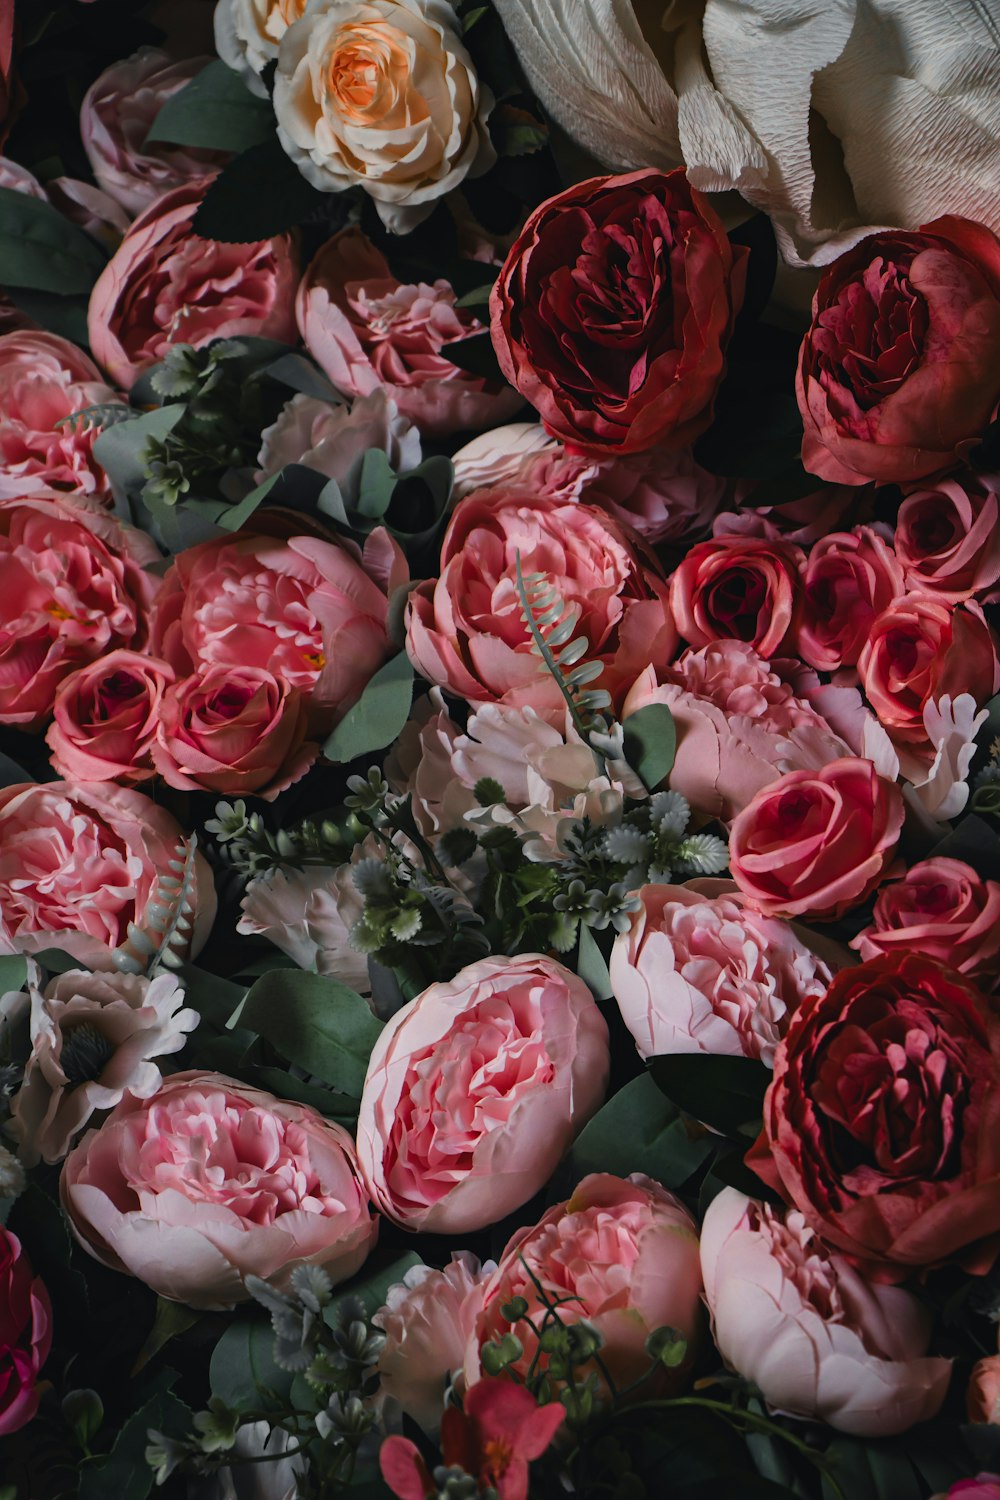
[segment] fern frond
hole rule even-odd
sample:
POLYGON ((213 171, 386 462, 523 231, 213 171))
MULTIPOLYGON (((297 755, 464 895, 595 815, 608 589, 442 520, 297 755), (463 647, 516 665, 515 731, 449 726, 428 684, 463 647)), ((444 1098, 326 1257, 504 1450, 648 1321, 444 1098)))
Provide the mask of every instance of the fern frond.
POLYGON ((179 966, 188 948, 193 924, 195 874, 196 836, 192 834, 191 839, 179 841, 166 873, 159 875, 147 899, 140 922, 129 922, 125 942, 112 952, 112 961, 119 971, 153 977, 161 965, 171 968, 179 966))
POLYGON ((565 701, 578 734, 587 743, 592 730, 599 727, 594 720, 612 704, 610 696, 605 689, 593 689, 586 686, 601 676, 605 666, 599 661, 585 659, 590 649, 588 638, 574 635, 581 613, 579 604, 567 605, 544 573, 523 574, 519 551, 516 556, 516 584, 523 618, 532 638, 532 648, 556 683, 565 701))

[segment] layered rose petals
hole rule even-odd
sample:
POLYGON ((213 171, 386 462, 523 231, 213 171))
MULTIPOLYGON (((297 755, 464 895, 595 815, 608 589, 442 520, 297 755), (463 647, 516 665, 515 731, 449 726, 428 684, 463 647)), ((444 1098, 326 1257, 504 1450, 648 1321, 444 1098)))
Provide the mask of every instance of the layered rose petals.
POLYGON ((743 640, 766 659, 778 653, 790 632, 798 605, 799 570, 804 560, 801 550, 794 543, 746 537, 721 537, 695 545, 670 578, 670 605, 678 632, 691 646, 700 647, 719 639, 743 640))
POLYGON ((922 488, 907 495, 900 507, 897 517, 894 545, 909 589, 958 603, 971 598, 994 601, 1000 576, 1000 478, 995 475, 974 476, 970 474, 940 480, 932 487, 922 488))
POLYGON ((838 532, 818 540, 803 565, 801 579, 801 606, 794 646, 808 664, 821 671, 833 672, 844 666, 855 666, 867 642, 873 621, 905 591, 903 567, 892 548, 873 527, 859 527, 850 533, 838 532))
POLYGON ((964 861, 939 856, 915 863, 902 878, 885 884, 876 898, 871 923, 850 942, 864 960, 895 953, 920 952, 990 987, 1000 973, 1000 882, 982 878, 964 861))
POLYGON ((48 1293, 40 1277, 35 1276, 21 1244, 15 1235, 0 1226, 0 1437, 5 1437, 28 1424, 36 1414, 41 1397, 37 1378, 49 1354, 53 1338, 52 1309, 48 1293))
POLYGON ((57 688, 53 709, 54 721, 46 733, 53 767, 61 776, 95 782, 112 780, 137 783, 150 779, 155 773, 150 751, 162 710, 164 694, 174 680, 174 672, 166 662, 140 652, 119 649, 70 674, 57 688))

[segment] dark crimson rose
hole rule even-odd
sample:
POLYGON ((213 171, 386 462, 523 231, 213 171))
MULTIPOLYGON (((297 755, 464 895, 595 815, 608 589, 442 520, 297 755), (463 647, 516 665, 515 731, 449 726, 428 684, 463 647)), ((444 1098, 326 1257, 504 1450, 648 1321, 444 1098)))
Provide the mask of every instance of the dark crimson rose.
POLYGON ((50 1300, 41 1279, 36 1277, 18 1239, 0 1226, 0 1437, 11 1434, 31 1421, 39 1405, 38 1375, 49 1353, 52 1337, 52 1318, 50 1300))
POLYGON ((769 660, 782 645, 792 625, 798 601, 799 573, 805 562, 803 551, 792 542, 740 536, 716 538, 694 546, 671 577, 670 606, 679 635, 697 649, 719 639, 739 639, 751 645, 759 655, 769 660))
POLYGON ((821 278, 813 304, 813 321, 800 350, 796 389, 804 426, 802 462, 810 473, 840 484, 908 483, 955 465, 958 446, 982 432, 1000 399, 1000 240, 982 224, 946 215, 914 232, 892 231, 868 236, 830 265, 821 278))
POLYGON ((503 374, 537 409, 548 431, 579 450, 597 455, 639 452, 661 445, 675 451, 686 446, 710 424, 715 394, 725 370, 724 350, 743 297, 747 251, 731 245, 714 210, 688 183, 685 173, 643 170, 620 176, 594 178, 569 188, 535 209, 512 246, 491 297, 491 332, 503 374))
POLYGON ((839 971, 823 998, 799 1009, 776 1053, 774 1075, 765 1100, 764 1130, 747 1158, 760 1177, 796 1206, 820 1237, 876 1281, 895 1283, 915 1272, 957 1260, 968 1272, 983 1273, 991 1267, 1000 1245, 1000 1022, 984 996, 961 976, 924 955, 896 953, 839 971))

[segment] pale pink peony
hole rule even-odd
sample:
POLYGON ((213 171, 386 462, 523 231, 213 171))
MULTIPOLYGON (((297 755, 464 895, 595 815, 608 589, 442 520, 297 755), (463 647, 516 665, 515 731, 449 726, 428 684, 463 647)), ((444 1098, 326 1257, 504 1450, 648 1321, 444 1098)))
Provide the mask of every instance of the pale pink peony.
POLYGON ((715 1341, 728 1366, 760 1388, 769 1407, 784 1415, 823 1421, 836 1430, 862 1437, 893 1436, 935 1415, 944 1400, 951 1374, 951 1360, 926 1357, 931 1333, 931 1315, 913 1295, 901 1288, 870 1284, 841 1257, 829 1251, 795 1208, 783 1216, 727 1187, 710 1204, 701 1230, 701 1261, 715 1341))
POLYGON ((380 1395, 392 1399, 427 1432, 436 1433, 441 1421, 448 1377, 461 1372, 469 1339, 473 1335, 487 1280, 497 1268, 492 1261, 481 1267, 478 1259, 466 1251, 458 1251, 441 1271, 420 1264, 407 1272, 403 1283, 389 1287, 385 1306, 372 1318, 375 1325, 383 1330, 387 1339, 379 1357, 380 1395))
POLYGON ((336 480, 347 498, 356 501, 359 491, 360 466, 366 452, 373 447, 382 450, 397 473, 416 468, 422 459, 419 433, 381 386, 349 405, 337 404, 301 394, 293 396, 270 427, 264 429, 255 480, 258 484, 290 463, 303 465, 336 480))
POLYGON ((156 774, 149 754, 161 710, 164 692, 175 678, 168 664, 144 653, 119 648, 67 676, 56 690, 53 712, 54 720, 46 734, 53 768, 60 777, 94 782, 116 780, 131 784, 150 779, 156 774))
POLYGON ((0 722, 38 730, 51 712, 59 684, 76 669, 118 647, 141 648, 148 637, 147 618, 160 581, 142 568, 160 556, 147 536, 106 516, 72 508, 56 495, 38 495, 25 500, 0 502, 0 722))
POLYGON ((796 651, 814 668, 827 672, 856 664, 866 642, 874 619, 905 591, 903 569, 891 546, 871 527, 856 527, 853 532, 828 535, 816 543, 802 569, 802 606, 795 637, 796 651))
POLYGON ((163 1082, 155 1059, 180 1051, 199 1019, 197 1011, 183 1007, 184 992, 175 976, 163 972, 151 980, 134 974, 69 970, 53 979, 43 992, 32 987, 31 1050, 22 1085, 13 1103, 12 1116, 21 1159, 29 1166, 63 1160, 73 1140, 95 1111, 114 1108, 128 1092, 136 1098, 150 1098, 163 1082))
POLYGON ((472 314, 456 307, 456 293, 446 280, 408 285, 395 280, 384 257, 360 229, 352 227, 339 232, 323 246, 311 262, 299 288, 296 305, 299 329, 307 348, 333 384, 346 397, 365 396, 382 386, 401 412, 427 436, 442 437, 456 431, 487 427, 512 415, 523 403, 516 393, 501 383, 493 385, 448 361, 447 344, 483 330, 472 314))
POLYGON ((1000 575, 1000 478, 996 475, 968 475, 940 480, 935 485, 909 493, 900 506, 896 522, 895 547, 910 590, 927 592, 955 603, 975 597, 989 602, 996 599, 1000 575))
POLYGON ((650 543, 688 544, 703 537, 709 532, 713 518, 726 498, 728 486, 725 480, 709 473, 696 462, 690 448, 674 452, 654 448, 647 452, 622 456, 601 465, 597 474, 584 488, 582 497, 588 504, 599 505, 650 543))
POLYGON ((130 226, 131 218, 114 198, 91 183, 64 176, 49 180, 46 188, 49 200, 65 217, 103 245, 109 255, 114 253, 130 226))
POLYGON ((92 288, 88 317, 89 342, 96 361, 118 385, 129 389, 142 372, 162 359, 171 345, 183 343, 199 348, 217 339, 259 336, 293 344, 296 340, 293 302, 298 274, 293 245, 288 235, 254 243, 225 243, 199 238, 190 227, 207 185, 207 178, 160 196, 134 223, 92 288))
POLYGON ((285 1290, 293 1270, 302 1265, 320 1265, 336 1283, 357 1272, 376 1241, 377 1225, 360 1178, 353 1142, 345 1130, 304 1105, 287 1102, 216 1073, 184 1072, 170 1076, 150 1100, 124 1099, 98 1129, 89 1131, 65 1161, 60 1180, 62 1204, 80 1244, 105 1265, 139 1278, 160 1296, 198 1308, 221 1309, 249 1298, 243 1278, 254 1274, 285 1290))
POLYGON ((483 959, 462 969, 450 982, 433 984, 389 1019, 371 1054, 358 1122, 358 1151, 370 1193, 382 1212, 408 1229, 454 1234, 488 1226, 525 1202, 545 1183, 572 1140, 603 1102, 609 1067, 607 1026, 586 984, 561 964, 539 954, 483 959))
MULTIPOLYGON (((457 500, 478 489, 496 488, 520 478, 526 464, 536 456, 557 460, 565 453, 562 444, 548 434, 539 422, 516 422, 489 429, 469 441, 453 455, 455 476, 454 495, 457 500)), ((574 493, 566 498, 578 498, 574 493)))
POLYGON ((206 57, 190 57, 178 62, 162 49, 148 46, 104 69, 86 93, 80 111, 81 138, 98 184, 133 217, 169 191, 203 177, 223 164, 227 154, 146 139, 160 110, 167 100, 187 85, 211 60, 206 57))
POLYGON ((450 717, 439 687, 415 700, 410 716, 386 758, 384 772, 395 792, 411 795, 411 806, 420 831, 429 838, 464 823, 466 814, 475 810, 477 803, 468 786, 456 777, 452 751, 460 735, 460 726, 450 717))
POLYGON ((771 1067, 776 1048, 797 1006, 824 993, 832 976, 828 967, 809 950, 787 923, 766 919, 747 909, 738 891, 713 897, 703 894, 696 886, 644 885, 637 893, 642 907, 632 915, 630 928, 616 937, 610 961, 611 984, 615 998, 641 1057, 690 1052, 755 1057, 771 1067))
POLYGON ((981 878, 968 864, 953 858, 935 857, 913 864, 901 879, 887 883, 877 894, 871 924, 850 941, 864 961, 893 952, 920 952, 990 986, 1000 973, 1000 882, 981 878))
MULTIPOLYGON (((42 784, 16 784, 0 789, 0 953, 34 953, 60 947, 90 969, 112 969, 111 951, 126 940, 129 921, 140 924, 159 875, 167 872, 184 832, 170 814, 136 790, 110 785, 55 781, 42 784)), ((192 899, 195 916, 190 952, 194 956, 204 943, 216 914, 216 898, 210 868, 199 853, 195 859, 196 881, 192 899)))
MULTIPOLYGON (((675 1385, 687 1375, 701 1333, 700 1300, 702 1285, 696 1225, 681 1202, 655 1182, 637 1173, 625 1180, 605 1173, 585 1176, 568 1201, 552 1206, 535 1226, 519 1230, 504 1249, 498 1268, 485 1287, 483 1306, 466 1353, 465 1374, 470 1386, 481 1374, 480 1348, 509 1330, 501 1308, 514 1297, 523 1297, 529 1306, 527 1316, 538 1322, 542 1303, 533 1278, 537 1278, 550 1298, 563 1299, 558 1312, 563 1323, 586 1319, 602 1335, 601 1360, 620 1391, 639 1379, 651 1368, 645 1342, 654 1330, 669 1326, 689 1344, 689 1358, 669 1377, 662 1371, 658 1384, 675 1385)), ((522 1378, 537 1349, 529 1334, 523 1355, 509 1368, 522 1378)), ((638 1391, 635 1400, 653 1392, 648 1385, 638 1391)), ((606 1395, 606 1383, 599 1377, 598 1390, 606 1395)))

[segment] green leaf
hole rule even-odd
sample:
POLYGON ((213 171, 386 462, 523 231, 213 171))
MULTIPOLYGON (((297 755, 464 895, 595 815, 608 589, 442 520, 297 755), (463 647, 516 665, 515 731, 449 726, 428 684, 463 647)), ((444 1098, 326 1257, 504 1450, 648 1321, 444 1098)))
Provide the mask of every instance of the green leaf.
POLYGON ((210 63, 182 89, 169 97, 160 109, 146 137, 147 142, 159 141, 191 147, 234 152, 239 152, 269 139, 275 132, 275 117, 270 101, 252 93, 238 73, 217 59, 210 63))
POLYGON ((403 651, 383 665, 366 686, 360 699, 347 713, 324 744, 323 755, 334 764, 342 764, 386 747, 396 739, 408 718, 412 702, 414 668, 403 651))
POLYGON ((652 792, 664 782, 673 768, 676 750, 676 732, 672 714, 666 704, 651 703, 629 716, 623 723, 625 754, 629 764, 636 772, 648 790, 652 792))
POLYGON ((369 448, 362 457, 360 474, 358 512, 368 519, 381 520, 389 506, 397 481, 397 476, 385 452, 379 448, 369 448))
POLYGON ((358 1117, 358 1099, 297 1078, 281 1068, 242 1062, 238 1075, 244 1082, 267 1091, 282 1099, 301 1103, 353 1130, 358 1117))
POLYGON ((158 1296, 156 1300, 154 1322, 131 1371, 132 1377, 138 1373, 175 1337, 191 1328, 199 1321, 203 1314, 182 1304, 158 1296))
POLYGON ((354 195, 324 195, 310 185, 284 151, 276 136, 242 152, 227 165, 209 186, 193 221, 193 230, 196 235, 224 243, 250 243, 265 240, 290 230, 324 204, 324 200, 332 196, 343 200, 344 218, 354 195))
POLYGON ((607 962, 591 930, 585 923, 581 922, 579 928, 576 964, 576 973, 588 986, 597 1001, 609 999, 613 994, 607 962))
POLYGON ((683 1053, 651 1058, 650 1070, 655 1083, 680 1110, 727 1135, 757 1135, 761 1121, 764 1096, 771 1077, 769 1070, 757 1060, 732 1056, 683 1053))
POLYGON ((245 1316, 232 1323, 215 1346, 210 1363, 209 1378, 212 1394, 237 1411, 245 1411, 271 1404, 272 1397, 280 1401, 290 1390, 293 1378, 291 1373, 280 1368, 273 1359, 274 1336, 270 1320, 266 1318, 245 1316))
POLYGON ((226 531, 231 532, 238 531, 251 517, 260 505, 264 502, 281 478, 281 471, 265 479, 237 504, 228 507, 219 514, 216 524, 226 531))
POLYGON ((88 294, 107 261, 107 257, 97 244, 47 202, 7 188, 0 188, 0 285, 29 288, 62 295, 88 294))
POLYGON ((117 423, 102 432, 93 445, 94 455, 107 473, 116 493, 129 498, 141 489, 146 480, 146 450, 150 439, 163 440, 174 428, 184 415, 185 405, 176 403, 154 409, 125 422, 117 423))
POLYGON ((642 1172, 669 1188, 680 1188, 713 1150, 713 1140, 707 1133, 697 1134, 679 1117, 677 1109, 667 1100, 648 1074, 642 1074, 620 1089, 590 1121, 573 1145, 571 1154, 574 1171, 582 1176, 592 1172, 605 1172, 624 1177, 633 1172, 642 1172))
POLYGON ((89 348, 88 325, 88 296, 83 293, 73 296, 27 287, 8 286, 4 288, 11 302, 43 328, 85 348, 89 348))
POLYGON ((374 1017, 364 999, 335 979, 296 970, 275 970, 258 978, 233 1018, 233 1023, 251 1029, 270 1043, 281 1056, 356 1100, 361 1097, 371 1051, 382 1029, 382 1023, 374 1017))
POLYGON ((34 782, 35 778, 24 768, 10 757, 0 752, 0 787, 6 787, 18 784, 34 782))
MULTIPOLYGON (((154 1472, 145 1459, 149 1430, 153 1429, 179 1438, 190 1430, 191 1410, 169 1390, 160 1390, 126 1421, 120 1430, 110 1453, 86 1460, 80 1466, 79 1500, 137 1500, 147 1500, 154 1486, 154 1472)), ((178 1377, 170 1371, 167 1376, 172 1382, 178 1377)))
POLYGON ((25 957, 18 955, 0 955, 0 994, 22 991, 25 987, 27 976, 27 963, 25 957))

